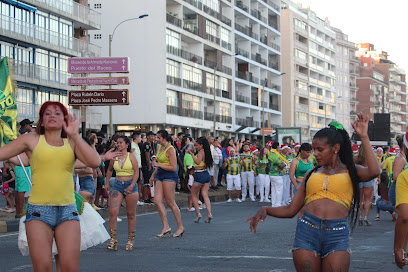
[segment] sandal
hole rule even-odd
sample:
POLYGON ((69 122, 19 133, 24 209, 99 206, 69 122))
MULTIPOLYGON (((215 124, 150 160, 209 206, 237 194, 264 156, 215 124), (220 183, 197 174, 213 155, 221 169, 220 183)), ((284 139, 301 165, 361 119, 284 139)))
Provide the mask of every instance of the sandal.
POLYGON ((395 212, 393 212, 392 215, 392 221, 395 222, 397 220, 397 216, 395 212))
POLYGON ((378 214, 375 219, 375 221, 380 221, 380 216, 378 214))
POLYGON ((363 226, 363 220, 361 219, 359 219, 359 226, 363 226))
POLYGON ((366 224, 366 226, 371 226, 372 225, 370 221, 368 219, 364 219, 364 221, 366 224))

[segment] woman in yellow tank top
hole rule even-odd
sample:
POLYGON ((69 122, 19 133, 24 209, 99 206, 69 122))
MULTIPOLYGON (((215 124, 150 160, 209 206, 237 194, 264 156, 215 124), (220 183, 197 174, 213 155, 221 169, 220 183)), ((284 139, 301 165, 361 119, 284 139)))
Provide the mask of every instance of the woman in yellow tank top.
POLYGON ((351 125, 361 140, 363 148, 366 152, 366 166, 355 165, 349 136, 340 123, 334 121, 329 124, 329 128, 324 128, 315 134, 312 144, 318 166, 308 172, 302 182, 298 191, 290 205, 279 207, 262 207, 255 216, 247 219, 250 223, 250 230, 255 233, 258 222, 265 220, 267 215, 282 218, 292 218, 303 208, 304 212, 297 225, 293 249, 293 260, 297 271, 348 271, 350 262, 349 243, 349 233, 357 221, 359 204, 359 183, 371 180, 380 174, 380 167, 377 159, 371 148, 370 141, 367 134, 369 120, 359 113, 358 120, 351 125))
POLYGON ((128 242, 125 248, 127 250, 133 250, 133 246, 135 234, 136 222, 136 209, 138 198, 139 198, 138 191, 137 181, 139 177, 138 163, 136 157, 131 152, 131 143, 128 137, 124 136, 120 136, 117 140, 117 149, 122 154, 114 160, 111 160, 106 174, 106 180, 110 180, 114 168, 116 172, 116 177, 111 188, 108 181, 109 199, 109 223, 111 240, 107 248, 113 250, 117 250, 117 240, 116 236, 117 232, 117 219, 122 201, 125 199, 128 222, 128 242))
POLYGON ((155 182, 155 193, 154 202, 157 207, 159 213, 162 221, 163 227, 162 232, 156 236, 163 239, 167 234, 171 237, 171 229, 168 223, 166 210, 163 203, 163 199, 165 199, 168 206, 169 206, 173 213, 177 223, 177 230, 173 236, 174 237, 180 237, 184 234, 184 229, 181 218, 180 210, 175 201, 175 189, 178 181, 177 168, 177 160, 174 147, 170 144, 171 138, 166 130, 160 130, 157 134, 157 139, 160 146, 155 159, 152 163, 152 165, 155 169, 149 181, 151 185, 155 182))
POLYGON ((78 214, 75 203, 73 179, 74 160, 78 159, 88 166, 94 168, 99 167, 100 159, 96 151, 84 141, 78 133, 79 126, 81 121, 69 115, 67 110, 60 102, 48 101, 41 106, 39 113, 39 119, 36 129, 36 134, 32 133, 22 135, 15 140, 0 149, 0 161, 5 160, 25 152, 30 160, 32 171, 32 186, 26 216, 26 230, 29 248, 34 271, 53 271, 52 248, 52 242, 54 237, 58 249, 63 248, 56 257, 57 265, 62 271, 79 271, 79 261, 81 240, 81 234, 78 214))

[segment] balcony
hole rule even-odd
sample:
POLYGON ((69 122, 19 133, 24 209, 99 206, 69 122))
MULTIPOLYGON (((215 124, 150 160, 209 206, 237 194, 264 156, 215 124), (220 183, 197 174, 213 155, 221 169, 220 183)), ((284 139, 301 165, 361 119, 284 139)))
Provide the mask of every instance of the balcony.
POLYGON ((308 90, 307 89, 303 89, 295 87, 295 92, 298 94, 305 95, 303 96, 308 96, 309 94, 308 90))
POLYGON ((267 106, 267 102, 261 101, 259 101, 258 97, 254 97, 256 98, 252 98, 251 101, 251 105, 258 107, 263 107, 267 108, 268 104, 267 106), (259 103, 260 102, 262 103, 259 103))
POLYGON ((266 66, 267 64, 266 60, 262 58, 260 54, 251 54, 251 58, 252 60, 257 62, 261 64, 266 66))
POLYGON ((358 85, 356 83, 350 82, 350 84, 349 84, 351 88, 358 88, 358 85))
POLYGON ((276 110, 274 111, 279 111, 279 105, 278 104, 274 104, 270 103, 269 105, 269 109, 276 110))
MULTIPOLYGON (((217 88, 216 89, 216 96, 221 97, 228 99, 232 99, 231 98, 230 92, 217 88)), ((206 92, 208 94, 214 95, 214 88, 212 87, 207 86, 206 89, 207 89, 206 92)))
POLYGON ((174 106, 170 105, 167 105, 167 114, 179 115, 179 107, 174 106))
POLYGON ((202 10, 202 6, 203 6, 202 2, 197 0, 184 0, 184 1, 197 8, 201 10, 202 10))
POLYGON ((244 96, 240 94, 236 93, 236 101, 239 102, 249 104, 251 103, 251 98, 249 97, 244 96))
POLYGON ((101 14, 91 9, 87 6, 78 3, 74 1, 58 0, 24 0, 25 3, 32 5, 40 9, 45 9, 62 16, 80 23, 79 26, 85 29, 90 29, 94 30, 101 29, 101 14))
POLYGON ((198 29, 197 24, 195 20, 190 21, 186 20, 184 20, 183 29, 193 34, 198 35, 198 29))
POLYGON ((26 43, 35 45, 39 47, 64 53, 70 56, 82 56, 84 52, 88 53, 88 56, 93 57, 101 55, 101 47, 91 44, 86 41, 82 40, 43 28, 8 16, 0 15, 0 35, 19 40, 26 43))
POLYGON ((357 75, 359 75, 359 71, 355 69, 350 69, 350 74, 357 75))
POLYGON ((200 83, 194 82, 189 80, 183 79, 183 86, 184 88, 198 91, 203 92, 202 84, 200 83))
POLYGON ((260 84, 262 84, 262 86, 266 86, 265 87, 279 91, 281 91, 281 86, 274 84, 268 81, 265 82, 265 80, 261 80, 260 84))
POLYGON ((250 54, 249 52, 245 50, 238 47, 238 45, 236 45, 235 48, 235 50, 237 54, 247 58, 249 58, 250 54))
POLYGON ((18 61, 11 59, 12 63, 16 82, 17 81, 40 85, 54 88, 66 90, 68 87, 67 83, 69 74, 60 70, 58 70, 34 64, 18 61))
MULTIPOLYGON (((227 116, 216 114, 216 122, 231 124, 232 124, 232 118, 231 116, 227 116)), ((204 119, 208 121, 214 121, 214 113, 204 112, 204 119)))
POLYGON ((166 45, 167 52, 192 62, 197 63, 201 65, 202 63, 202 57, 199 56, 181 49, 168 45, 166 45))
POLYGON ((280 12, 280 7, 271 1, 269 0, 264 0, 262 1, 266 3, 270 6, 273 7, 276 11, 280 12))
POLYGON ((251 15, 264 23, 267 24, 267 19, 260 14, 262 13, 258 10, 252 9, 250 13, 251 15))
POLYGON ((309 106, 305 104, 299 103, 296 104, 296 109, 299 110, 307 112, 309 111, 309 106))
POLYGON ((252 76, 252 73, 246 72, 241 72, 237 71, 236 73, 236 77, 240 78, 241 79, 249 81, 256 84, 259 84, 259 78, 252 76))
POLYGON ((204 60, 204 66, 205 66, 212 69, 216 68, 217 71, 225 73, 229 75, 232 75, 232 69, 228 67, 221 65, 220 65, 215 62, 205 59, 204 60))
POLYGON ((360 100, 356 97, 351 97, 350 100, 350 102, 355 103, 356 103, 360 100))
POLYGON ((249 10, 248 6, 246 6, 246 5, 242 3, 242 1, 237 0, 236 2, 236 6, 241 9, 245 11, 246 12, 250 11, 249 10))
POLYGON ((167 77, 167 83, 170 84, 174 85, 182 87, 181 86, 181 78, 175 77, 169 75, 165 76, 167 77))
POLYGON ((295 26, 295 32, 296 30, 299 34, 300 33, 306 37, 308 36, 308 32, 307 30, 302 28, 298 26, 295 26))
POLYGON ((295 45, 299 48, 300 48, 306 51, 308 50, 308 45, 297 40, 296 42, 295 40, 295 45))
POLYGON ((359 61, 358 57, 350 55, 350 60, 354 62, 359 62, 359 61))
POLYGON ((182 20, 168 13, 166 15, 166 21, 169 23, 181 28, 182 26, 182 20))
POLYGON ((208 33, 206 35, 206 39, 212 42, 218 44, 216 45, 220 45, 220 38, 214 36, 208 33))
POLYGON ((221 40, 221 46, 226 49, 231 51, 231 43, 229 43, 223 40, 221 40))
POLYGON ((203 11, 208 14, 219 20, 228 25, 231 26, 231 20, 226 17, 222 15, 217 11, 216 11, 205 5, 203 5, 203 11))
POLYGON ((296 72, 295 75, 299 78, 307 81, 309 77, 307 77, 309 76, 305 74, 300 72, 296 72))
POLYGON ((242 26, 236 23, 235 24, 235 29, 240 32, 246 35, 251 37, 256 40, 258 40, 259 39, 257 34, 253 33, 253 32, 251 28, 242 26))
POLYGON ((198 119, 203 119, 203 113, 204 112, 191 109, 182 108, 181 111, 181 116, 186 117, 198 119))

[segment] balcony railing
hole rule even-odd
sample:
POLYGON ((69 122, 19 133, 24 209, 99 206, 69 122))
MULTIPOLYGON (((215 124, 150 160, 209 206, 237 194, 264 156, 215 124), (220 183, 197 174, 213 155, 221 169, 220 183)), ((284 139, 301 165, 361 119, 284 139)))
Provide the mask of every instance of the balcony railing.
POLYGON ((166 21, 169 23, 179 27, 182 27, 182 20, 168 13, 166 15, 166 21))
MULTIPOLYGON (((226 123, 228 124, 232 124, 232 118, 231 116, 227 116, 221 115, 216 114, 216 122, 226 123)), ((208 121, 213 121, 214 119, 214 114, 209 112, 204 112, 204 119, 208 121)))
POLYGON ((269 109, 276 110, 274 111, 279 111, 279 105, 277 104, 269 104, 269 109))
POLYGON ((203 119, 203 113, 204 112, 191 109, 182 108, 181 111, 181 116, 193 118, 198 119, 203 119))
POLYGON ((237 71, 236 74, 236 75, 238 78, 246 80, 256 84, 259 84, 259 78, 252 76, 252 74, 247 72, 241 72, 237 71))
POLYGON ((173 77, 174 76, 167 75, 167 83, 170 84, 178 86, 181 86, 181 78, 173 77))
POLYGON ((193 21, 188 21, 184 20, 183 29, 192 33, 196 35, 198 35, 198 29, 197 24, 195 20, 193 21))
POLYGON ((252 98, 251 101, 251 105, 259 107, 263 107, 267 108, 268 104, 267 106, 267 102, 262 101, 258 101, 260 100, 256 97, 257 98, 252 98))
POLYGON ((241 2, 243 1, 237 0, 236 2, 236 6, 241 9, 247 12, 249 11, 248 5, 247 7, 246 5, 241 2))
POLYGON ((226 17, 222 15, 217 11, 216 11, 205 5, 203 5, 203 11, 208 14, 228 25, 231 26, 231 20, 226 17))
POLYGON ((247 58, 249 58, 250 54, 249 52, 245 50, 240 48, 236 45, 235 48, 236 53, 239 55, 243 56, 247 58))
POLYGON ((168 45, 166 47, 168 53, 178 56, 182 58, 201 65, 202 63, 202 57, 199 56, 181 49, 168 45))
POLYGON ((179 115, 179 107, 174 106, 170 105, 167 105, 167 114, 179 115))
POLYGON ((251 15, 264 23, 267 24, 267 19, 261 15, 261 14, 259 10, 256 10, 252 9, 250 13, 251 13, 251 15))
POLYGON ((14 73, 16 80, 29 83, 42 85, 66 90, 68 86, 67 85, 69 74, 60 70, 50 68, 34 64, 14 60, 10 59, 13 63, 14 69, 14 73))
POLYGON ((189 80, 183 79, 183 87, 189 89, 198 91, 203 92, 202 84, 200 83, 194 82, 189 80))
POLYGON ((76 21, 88 23, 96 29, 101 29, 101 14, 91 9, 87 6, 78 3, 74 1, 56 0, 25 0, 25 2, 34 6, 39 7, 45 8, 49 10, 56 11, 60 14, 73 19, 76 21))
POLYGON ((251 28, 242 26, 236 23, 235 24, 235 29, 239 31, 240 32, 244 33, 244 34, 253 38, 256 40, 258 40, 258 35, 254 33, 253 32, 251 28))
POLYGON ((230 75, 232 75, 232 69, 228 67, 222 65, 218 65, 217 67, 217 63, 209 60, 204 59, 204 64, 205 66, 210 68, 213 69, 216 67, 217 68, 216 70, 227 74, 230 75))
POLYGON ((261 55, 257 54, 251 54, 251 58, 252 60, 257 62, 266 66, 267 64, 266 60, 261 57, 261 55))
POLYGON ((251 102, 251 98, 249 97, 244 96, 237 93, 236 94, 236 101, 248 104, 252 103, 251 102))
POLYGON ((91 56, 100 56, 101 52, 101 47, 91 44, 86 41, 82 40, 43 28, 39 26, 4 15, 0 15, 0 34, 15 39, 49 49, 66 53, 66 54, 74 56, 81 56, 83 52, 87 52, 91 56))
POLYGON ((280 12, 280 7, 271 1, 269 0, 263 0, 263 1, 272 7, 276 10, 280 12))
POLYGON ((236 118, 236 124, 240 126, 253 127, 255 127, 260 128, 261 124, 262 123, 258 121, 254 121, 252 118, 250 119, 236 118))
POLYGON ((206 35, 206 39, 210 41, 219 45, 220 45, 220 38, 219 38, 208 33, 206 35))
POLYGON ((226 42, 226 41, 221 40, 221 46, 226 49, 229 50, 231 50, 231 43, 226 42))
POLYGON ((199 9, 202 10, 202 6, 203 6, 202 2, 201 2, 197 0, 183 0, 186 2, 199 9))

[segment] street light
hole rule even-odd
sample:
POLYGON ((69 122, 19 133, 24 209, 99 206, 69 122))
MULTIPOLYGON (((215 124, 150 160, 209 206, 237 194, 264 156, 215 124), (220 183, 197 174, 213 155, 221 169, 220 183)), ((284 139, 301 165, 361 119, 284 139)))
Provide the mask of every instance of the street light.
MULTIPOLYGON (((137 17, 124 20, 117 25, 114 29, 112 33, 112 34, 109 35, 109 57, 111 57, 111 50, 114 34, 117 28, 122 24, 129 21, 136 20, 144 18, 148 16, 148 14, 144 14, 137 17)), ((113 106, 109 105, 109 132, 112 137, 113 135, 113 131, 112 114, 112 107, 113 106)), ((111 76, 111 73, 109 73, 109 76, 111 76)), ((111 86, 108 87, 111 88, 111 86)))

